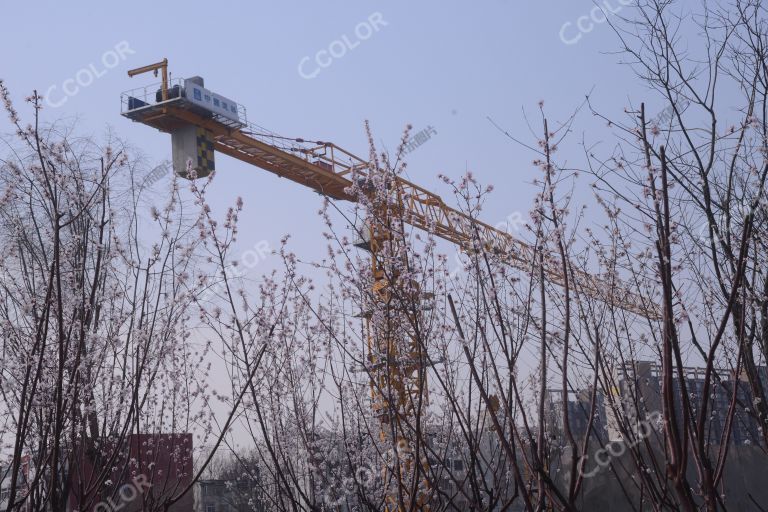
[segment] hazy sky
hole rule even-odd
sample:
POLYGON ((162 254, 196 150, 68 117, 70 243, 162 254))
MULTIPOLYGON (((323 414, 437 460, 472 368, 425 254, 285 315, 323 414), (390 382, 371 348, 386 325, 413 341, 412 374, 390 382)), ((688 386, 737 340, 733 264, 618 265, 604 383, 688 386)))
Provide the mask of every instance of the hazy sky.
MULTIPOLYGON (((394 149, 405 125, 411 122, 415 132, 431 127, 437 134, 408 156, 410 179, 445 194, 436 176, 441 173, 458 179, 468 168, 483 183, 496 185, 483 219, 494 224, 518 212, 527 215, 536 189, 529 183, 541 174, 532 164, 535 155, 505 138, 487 119, 489 115, 516 137, 534 145, 541 131, 537 104, 542 100, 552 123, 566 119, 592 89, 595 104, 610 115, 621 116, 626 106, 646 101, 650 113, 661 111, 659 98, 637 81, 629 68, 618 65, 618 40, 609 26, 590 0, 500 0, 450 1, 424 0, 289 2, 169 2, 136 0, 125 3, 99 2, 8 2, 3 5, 3 29, 0 33, 0 75, 11 90, 23 117, 31 113, 23 98, 36 89, 49 98, 44 120, 78 119, 80 134, 102 135, 108 126, 144 153, 149 168, 171 157, 170 136, 120 117, 120 92, 157 81, 149 75, 129 79, 125 71, 167 58, 174 77, 204 76, 207 88, 247 106, 249 120, 284 135, 333 142, 361 156, 368 153, 363 121, 370 120, 377 140, 394 149), (527 112, 537 134, 531 133, 522 112, 527 112)), ((246 203, 240 230, 240 252, 255 247, 277 247, 284 234, 292 234, 292 248, 306 261, 326 255, 322 221, 317 214, 322 200, 310 190, 225 156, 217 155, 217 177, 208 195, 219 214, 240 195, 246 203)), ((605 124, 584 111, 578 118, 569 144, 559 152, 560 163, 584 163, 578 141, 611 140, 605 124)), ((599 0, 605 10, 632 17, 631 0, 599 0)), ((273 256, 251 271, 254 278, 279 263, 273 256)), ((11 130, 5 115, 0 120, 0 133, 11 130)))
MULTIPOLYGON (((22 114, 30 113, 21 100, 36 88, 49 98, 45 119, 78 118, 81 133, 101 135, 107 125, 142 151, 152 166, 170 157, 170 136, 120 117, 120 92, 156 81, 150 74, 128 79, 126 71, 167 57, 175 77, 204 76, 207 87, 246 106, 250 120, 284 135, 332 141, 358 154, 368 154, 362 121, 370 119, 376 139, 393 150, 404 126, 411 122, 415 132, 432 126, 437 135, 409 155, 409 177, 417 183, 445 193, 435 176, 441 173, 457 178, 468 168, 484 183, 493 183, 496 189, 483 218, 493 224, 518 211, 527 213, 534 190, 528 183, 540 173, 531 164, 535 155, 504 138, 486 118, 491 116, 517 138, 536 144, 523 116, 523 109, 540 131, 537 103, 543 99, 552 123, 566 118, 592 88, 596 105, 618 117, 629 102, 647 101, 652 112, 660 100, 635 80, 629 68, 617 65, 617 40, 612 30, 589 0, 508 1, 394 1, 384 2, 146 2, 15 2, 4 5, 4 28, 0 35, 0 75, 11 90, 22 114)), ((294 249, 307 259, 324 255, 318 195, 297 185, 220 154, 217 159, 217 179, 209 198, 220 208, 241 194, 246 206, 241 233, 241 251, 266 240, 273 248, 284 234, 291 233, 294 249)), ((584 136, 593 143, 607 137, 605 125, 582 112, 570 145, 560 156, 574 162, 584 161, 576 143, 584 136)), ((630 0, 599 0, 605 10, 631 16, 630 0)), ((3 116, 0 130, 7 133, 9 124, 3 116)))

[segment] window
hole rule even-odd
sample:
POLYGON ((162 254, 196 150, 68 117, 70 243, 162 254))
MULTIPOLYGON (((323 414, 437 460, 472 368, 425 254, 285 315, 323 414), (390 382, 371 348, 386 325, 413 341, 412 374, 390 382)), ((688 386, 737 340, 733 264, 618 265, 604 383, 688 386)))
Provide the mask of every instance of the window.
POLYGON ((200 90, 196 88, 194 88, 193 91, 193 95, 195 100, 202 101, 202 94, 200 90))
POLYGON ((228 110, 228 104, 226 102, 222 102, 222 107, 224 110, 228 110))
POLYGON ((220 105, 219 99, 214 97, 213 100, 214 106, 219 107, 220 105))
POLYGON ((215 512, 215 505, 213 504, 208 504, 207 506, 206 504, 205 512, 215 512))
POLYGON ((236 114, 237 113, 237 109, 236 105, 232 104, 230 107, 231 112, 236 114))
POLYGON ((211 101, 211 96, 209 94, 205 94, 204 97, 206 102, 210 103, 211 101))
POLYGON ((457 471, 463 471, 464 469, 463 461, 459 459, 455 459, 457 460, 454 460, 454 470, 457 471))

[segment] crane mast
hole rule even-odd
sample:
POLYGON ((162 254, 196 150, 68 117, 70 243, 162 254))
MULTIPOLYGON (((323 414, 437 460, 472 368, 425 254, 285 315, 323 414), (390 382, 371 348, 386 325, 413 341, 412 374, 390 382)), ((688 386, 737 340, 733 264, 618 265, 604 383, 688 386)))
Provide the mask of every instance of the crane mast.
MULTIPOLYGON (((384 475, 402 484, 403 475, 423 475, 423 485, 402 497, 391 491, 386 497, 386 510, 397 511, 415 504, 416 510, 428 510, 427 460, 412 453, 415 441, 409 433, 417 416, 414 408, 426 406, 427 395, 425 370, 428 359, 413 335, 403 331, 401 326, 418 319, 404 317, 407 313, 392 306, 393 296, 404 289, 395 270, 382 262, 381 252, 387 243, 394 243, 392 223, 408 224, 453 243, 468 252, 491 251, 512 267, 524 272, 532 272, 536 265, 534 248, 509 234, 447 205, 440 196, 399 176, 391 176, 389 205, 371 213, 368 220, 372 273, 372 297, 385 313, 379 318, 367 317, 371 392, 374 412, 380 419, 382 441, 395 448, 396 461, 387 465, 384 475)), ((224 103, 224 109, 206 109, 201 95, 200 100, 185 88, 189 81, 168 79, 165 59, 158 63, 129 71, 129 76, 162 70, 162 83, 128 91, 122 95, 122 116, 180 138, 191 129, 197 143, 285 178, 335 200, 358 202, 360 197, 353 186, 377 171, 370 162, 330 142, 283 137, 247 121, 243 106, 224 103)), ((649 300, 628 292, 619 280, 574 270, 569 283, 583 295, 651 319, 659 318, 657 306, 649 300)), ((563 285, 566 280, 557 262, 545 258, 544 275, 551 283, 563 285)), ((212 168, 212 155, 204 155, 205 148, 197 147, 198 161, 212 168)), ((174 154, 177 143, 174 137, 174 154)))

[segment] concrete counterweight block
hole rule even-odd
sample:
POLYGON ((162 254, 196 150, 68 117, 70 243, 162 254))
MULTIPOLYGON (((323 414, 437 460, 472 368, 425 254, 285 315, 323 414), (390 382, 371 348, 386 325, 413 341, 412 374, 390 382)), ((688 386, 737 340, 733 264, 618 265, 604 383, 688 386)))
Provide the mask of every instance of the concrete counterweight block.
POLYGON ((196 178, 205 178, 215 170, 213 141, 210 132, 203 128, 192 125, 188 125, 172 132, 173 169, 178 176, 186 179, 190 178, 187 171, 189 161, 191 161, 191 167, 196 173, 196 178))

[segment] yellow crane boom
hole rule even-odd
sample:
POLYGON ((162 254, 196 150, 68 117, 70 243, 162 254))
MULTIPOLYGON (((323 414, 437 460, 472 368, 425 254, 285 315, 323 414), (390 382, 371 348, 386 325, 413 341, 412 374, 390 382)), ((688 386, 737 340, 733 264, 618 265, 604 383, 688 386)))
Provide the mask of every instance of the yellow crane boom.
MULTIPOLYGON (((317 141, 313 143, 279 136, 253 124, 242 126, 233 125, 187 107, 180 96, 141 108, 123 111, 123 116, 169 133, 183 126, 193 126, 205 129, 210 134, 215 150, 300 184, 330 198, 356 202, 355 196, 348 192, 353 172, 364 177, 369 171, 369 162, 330 142, 317 141)), ((509 234, 447 205, 440 196, 401 177, 396 177, 396 188, 403 205, 403 216, 411 225, 454 243, 466 251, 476 251, 478 246, 504 256, 511 266, 522 271, 531 271, 534 267, 534 248, 509 234)), ((583 295, 651 319, 657 319, 659 315, 656 303, 628 291, 622 282, 576 270, 574 274, 576 283, 572 283, 583 295)), ((565 279, 558 264, 545 265, 546 278, 552 283, 563 285, 565 279)))

